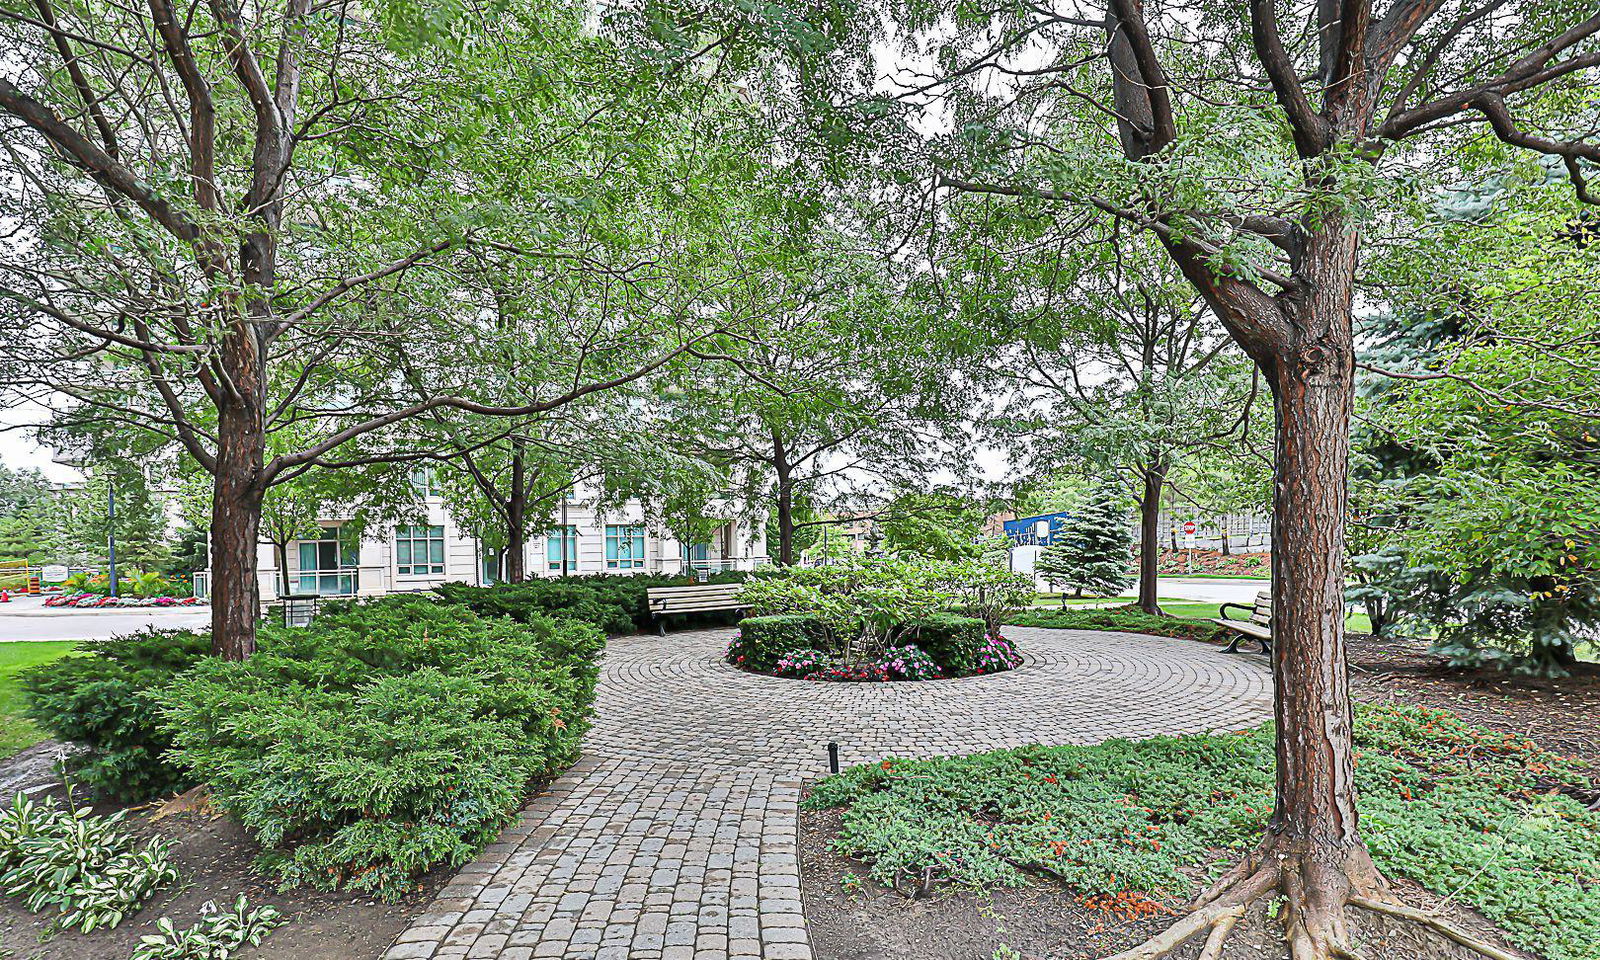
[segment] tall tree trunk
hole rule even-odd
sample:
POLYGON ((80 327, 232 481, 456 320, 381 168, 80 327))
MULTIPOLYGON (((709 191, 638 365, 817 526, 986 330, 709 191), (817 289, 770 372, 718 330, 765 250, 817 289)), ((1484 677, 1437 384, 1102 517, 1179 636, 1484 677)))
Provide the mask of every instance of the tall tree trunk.
POLYGON ((280 594, 286 596, 291 592, 291 583, 289 573, 287 569, 287 541, 274 541, 274 552, 279 573, 280 594))
MULTIPOLYGON (((511 441, 512 453, 512 465, 509 496, 506 513, 507 519, 506 555, 504 566, 504 576, 508 583, 521 583, 527 578, 526 561, 527 531, 526 526, 527 493, 525 479, 526 466, 520 438, 514 436, 511 441)), ((566 532, 563 528, 559 533, 562 550, 566 548, 566 532)))
POLYGON ((1137 606, 1144 612, 1154 615, 1161 615, 1158 599, 1159 522, 1163 489, 1168 467, 1164 462, 1157 460, 1145 466, 1141 471, 1143 487, 1139 505, 1141 530, 1139 551, 1138 594, 1137 606))
POLYGON ((1351 305, 1357 250, 1354 234, 1332 228, 1312 238, 1307 255, 1308 295, 1288 336, 1274 347, 1268 373, 1276 401, 1276 458, 1272 565, 1277 787, 1271 834, 1278 849, 1296 858, 1309 895, 1341 905, 1353 882, 1360 885, 1376 874, 1358 830, 1354 776, 1352 721, 1344 632, 1345 529, 1354 373, 1351 305))
POLYGON ((792 484, 787 474, 780 474, 777 495, 777 525, 779 537, 777 560, 778 566, 792 566, 795 561, 795 528, 792 484))
POLYGON ((230 404, 221 409, 218 424, 218 439, 210 531, 212 583, 211 614, 213 654, 229 660, 244 660, 254 652, 260 604, 257 555, 264 489, 259 485, 265 450, 265 436, 256 412, 230 404))
POLYGON ((777 560, 777 565, 786 567, 795 564, 794 488, 791 465, 788 458, 788 448, 778 430, 772 429, 773 465, 776 477, 777 523, 779 538, 777 560))

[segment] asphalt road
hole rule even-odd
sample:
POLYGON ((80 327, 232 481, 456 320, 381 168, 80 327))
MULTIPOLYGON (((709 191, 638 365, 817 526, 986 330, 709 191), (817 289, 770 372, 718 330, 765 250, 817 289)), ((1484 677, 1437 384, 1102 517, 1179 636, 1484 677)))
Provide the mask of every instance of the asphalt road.
POLYGON ((0 642, 21 641, 101 640, 153 626, 174 628, 205 627, 210 616, 208 607, 103 609, 46 608, 39 597, 23 596, 0 605, 0 642))

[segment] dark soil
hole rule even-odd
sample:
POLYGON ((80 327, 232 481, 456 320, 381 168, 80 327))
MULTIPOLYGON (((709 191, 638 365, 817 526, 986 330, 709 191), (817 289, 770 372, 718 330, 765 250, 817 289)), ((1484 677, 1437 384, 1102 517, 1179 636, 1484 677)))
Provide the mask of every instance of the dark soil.
MULTIPOLYGON (((800 840, 805 911, 816 960, 1089 960, 1129 948, 1161 930, 1176 918, 1170 914, 1131 919, 1090 907, 1060 885, 1043 879, 1021 889, 1001 889, 985 895, 942 887, 914 900, 865 878, 866 867, 827 849, 839 826, 839 811, 802 811, 800 840)), ((1371 960, 1482 960, 1479 956, 1412 925, 1354 911, 1355 936, 1371 960)), ((1226 960, 1283 960, 1286 954, 1278 928, 1262 911, 1237 926, 1228 944, 1226 960)), ((1446 914, 1460 926, 1503 947, 1489 925, 1464 910, 1446 907, 1446 914)), ((1402 897, 1417 906, 1435 906, 1437 899, 1416 888, 1402 889, 1402 897)), ((1176 960, 1196 960, 1201 949, 1198 942, 1171 955, 1176 960)))
POLYGON ((210 900, 227 909, 241 893, 254 905, 267 903, 281 910, 288 922, 272 931, 259 950, 245 950, 240 960, 372 960, 381 955, 453 871, 435 869, 406 900, 392 904, 349 893, 322 893, 301 889, 278 890, 273 880, 250 867, 259 847, 228 818, 201 813, 180 813, 153 821, 151 807, 132 812, 125 824, 139 837, 159 835, 177 842, 170 854, 180 873, 180 882, 156 895, 144 908, 114 929, 85 934, 74 931, 48 934, 52 913, 32 914, 15 898, 0 898, 0 958, 7 960, 126 960, 142 936, 154 933, 156 921, 166 915, 180 930, 198 922, 200 906, 210 900))
POLYGON ((1394 641, 1383 641, 1363 635, 1350 636, 1349 657, 1355 696, 1367 702, 1393 701, 1450 710, 1471 723, 1492 729, 1525 735, 1550 751, 1578 760, 1600 775, 1600 664, 1581 663, 1568 678, 1550 679, 1518 677, 1497 671, 1448 669, 1443 658, 1429 655, 1423 645, 1394 641))

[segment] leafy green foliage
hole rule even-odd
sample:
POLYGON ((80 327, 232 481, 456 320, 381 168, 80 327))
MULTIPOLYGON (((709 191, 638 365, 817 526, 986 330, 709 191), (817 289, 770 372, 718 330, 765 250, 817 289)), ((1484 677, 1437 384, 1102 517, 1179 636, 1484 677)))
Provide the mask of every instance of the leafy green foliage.
POLYGON ((963 676, 975 672, 978 666, 978 658, 984 647, 989 633, 982 619, 946 614, 934 614, 924 618, 915 625, 915 644, 924 651, 950 676, 963 676))
POLYGON ((202 905, 200 922, 181 931, 165 916, 157 921, 157 934, 143 936, 130 960, 230 960, 237 951, 247 946, 256 947, 275 928, 286 922, 278 910, 270 906, 250 907, 247 898, 241 894, 230 910, 221 910, 213 900, 202 905))
POLYGON ((169 842, 153 838, 140 847, 121 826, 125 810, 107 817, 94 816, 87 807, 66 810, 51 797, 37 803, 18 793, 0 816, 0 891, 22 898, 31 911, 53 908, 60 913, 54 924, 87 932, 119 925, 160 887, 178 879, 177 869, 168 861, 169 842))
MULTIPOLYGON (((1108 742, 1093 746, 1030 747, 936 760, 890 760, 849 770, 819 783, 805 801, 807 807, 846 807, 836 849, 871 861, 871 876, 888 885, 929 877, 969 886, 1020 885, 1031 875, 1053 876, 1082 895, 1134 893, 1177 902, 1196 892, 1189 867, 1221 868, 1212 851, 1244 852, 1259 838, 1272 809, 1274 731, 1267 726, 1235 734, 1108 742)), ((1558 960, 1589 960, 1600 937, 1600 815, 1558 789, 1584 785, 1580 771, 1521 737, 1478 729, 1443 711, 1389 705, 1358 710, 1355 734, 1364 831, 1380 869, 1466 902, 1503 927, 1518 945, 1558 960)))
POLYGON ((773 614, 765 616, 746 618, 740 622, 739 633, 730 644, 727 654, 728 661, 736 666, 761 672, 773 672, 784 658, 806 651, 825 650, 830 656, 837 653, 825 622, 813 614, 773 614))
POLYGON ((260 863, 287 881, 325 889, 362 889, 390 898, 409 890, 413 877, 438 864, 463 864, 489 843, 516 812, 528 781, 553 775, 574 760, 589 719, 604 636, 590 624, 530 616, 523 622, 476 616, 466 608, 413 597, 399 597, 328 610, 309 629, 265 629, 257 653, 245 663, 208 659, 161 692, 172 761, 211 787, 214 803, 256 834, 266 850, 260 863))
POLYGON ((1229 635, 1221 628, 1208 622, 1180 617, 1151 615, 1131 605, 1118 607, 1093 609, 1027 610, 1006 618, 1009 624, 1028 627, 1139 633, 1220 643, 1226 642, 1229 635))
POLYGON ((19 675, 27 716, 57 738, 76 742, 86 749, 69 760, 75 778, 98 796, 124 803, 141 802, 194 785, 194 781, 166 758, 172 737, 162 727, 157 697, 163 686, 210 654, 209 635, 188 630, 149 630, 93 645, 89 650, 32 668, 19 675))
POLYGON ((1007 612, 1026 603, 1034 594, 1027 578, 1015 575, 986 559, 936 561, 895 558, 857 559, 853 561, 810 568, 785 568, 760 572, 747 583, 742 594, 752 614, 807 613, 821 617, 832 635, 831 648, 859 647, 871 657, 897 643, 910 641, 920 623, 941 614, 952 612, 980 617, 994 629, 1007 612))

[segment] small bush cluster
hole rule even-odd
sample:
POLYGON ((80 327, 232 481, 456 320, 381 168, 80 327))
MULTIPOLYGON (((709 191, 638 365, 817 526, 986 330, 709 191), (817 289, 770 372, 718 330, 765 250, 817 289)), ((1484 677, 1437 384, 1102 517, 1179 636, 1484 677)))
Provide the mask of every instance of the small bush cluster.
POLYGON ((997 633, 987 637, 984 644, 975 657, 974 674, 989 674, 1013 669, 1021 665, 1022 657, 1010 640, 997 633))
POLYGON ((166 916, 157 921, 157 934, 143 936, 133 952, 131 960, 231 960, 235 953, 247 946, 257 947, 271 931, 285 922, 280 911, 270 906, 250 907, 247 898, 241 895, 230 910, 221 910, 214 901, 202 904, 200 922, 180 931, 166 916))
MULTIPOLYGON (((643 574, 629 576, 594 574, 554 578, 539 578, 513 584, 500 584, 484 587, 460 583, 441 584, 433 590, 447 602, 463 604, 482 616, 505 616, 522 622, 531 617, 560 617, 580 620, 597 626, 608 634, 619 635, 646 629, 651 625, 646 593, 650 587, 687 585, 699 582, 682 576, 643 574)), ((713 584, 741 582, 749 575, 736 570, 712 575, 706 582, 713 584)), ((732 622, 729 615, 710 613, 698 616, 709 622, 724 623, 732 622)))
POLYGON ((743 619, 727 653, 728 662, 745 669, 761 672, 774 672, 780 660, 794 652, 805 650, 831 650, 836 646, 826 624, 821 618, 808 614, 776 614, 743 619))
MULTIPOLYGON (((845 807, 836 850, 869 861, 871 876, 889 886, 920 885, 928 878, 977 888, 1026 883, 1030 876, 1051 877, 1095 902, 1162 901, 1172 908, 1194 894, 1197 883, 1255 844, 1273 810, 1274 738, 1270 725, 1240 734, 1111 741, 1092 746, 1033 747, 924 761, 894 760, 854 768, 817 784, 804 803, 810 808, 845 807)), ((1505 930, 1516 945, 1554 960, 1592 960, 1600 935, 1600 815, 1561 790, 1583 793, 1583 773, 1522 737, 1475 728, 1444 711, 1387 705, 1360 708, 1356 717, 1357 785, 1363 804, 1363 829, 1379 869, 1467 903, 1505 930)))
POLYGON ((266 849, 260 863, 287 881, 324 889, 350 888, 392 898, 408 890, 415 876, 438 864, 463 864, 489 843, 516 812, 530 780, 553 775, 574 760, 589 720, 603 635, 590 625, 529 615, 524 622, 476 616, 466 608, 399 596, 328 611, 309 628, 263 630, 255 655, 241 663, 206 658, 159 693, 173 761, 211 789, 213 803, 253 831, 266 849))
POLYGON ((94 645, 92 654, 66 656, 20 674, 27 716, 59 739, 76 742, 86 748, 68 761, 75 780, 100 797, 124 803, 141 802, 193 786, 193 777, 168 759, 172 736, 163 727, 156 695, 179 674, 193 667, 210 654, 209 634, 182 630, 149 630, 94 645))
POLYGON ((886 650, 876 665, 888 673, 888 679, 901 680, 918 680, 937 679, 944 675, 939 663, 919 646, 909 644, 904 646, 886 650))
POLYGON ((1221 644, 1228 641, 1227 631, 1207 621, 1168 616, 1155 616, 1130 605, 1107 608, 1090 609, 1028 610, 1019 612, 1007 617, 1007 623, 1015 626, 1141 633, 1221 644))
POLYGON ((58 914, 54 926, 86 932, 115 927, 136 911, 159 888, 179 878, 167 855, 171 844, 153 838, 140 847, 121 827, 123 812, 107 817, 94 816, 88 808, 66 809, 50 797, 37 803, 18 793, 9 808, 0 812, 0 891, 21 898, 31 911, 54 909, 58 914))

